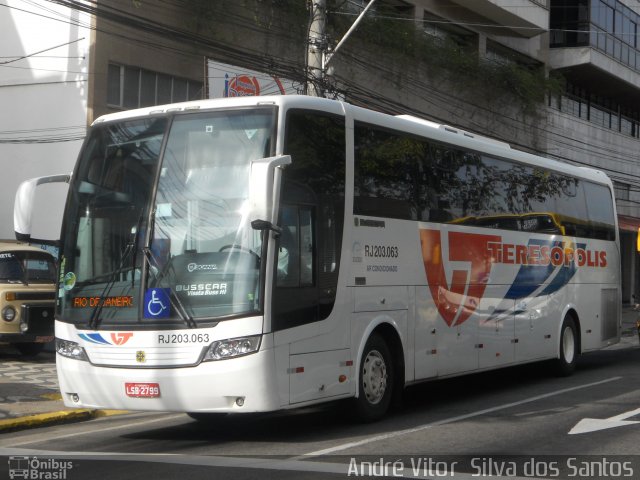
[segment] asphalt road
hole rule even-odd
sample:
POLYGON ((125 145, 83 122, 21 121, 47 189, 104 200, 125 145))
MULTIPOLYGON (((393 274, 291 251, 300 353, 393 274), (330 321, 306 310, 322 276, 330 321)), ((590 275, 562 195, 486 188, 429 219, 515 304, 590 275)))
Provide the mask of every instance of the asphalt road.
POLYGON ((0 476, 14 472, 28 461, 37 478, 94 479, 164 478, 223 479, 265 478, 286 479, 407 477, 412 478, 607 478, 640 478, 640 349, 637 345, 584 355, 574 376, 563 378, 551 376, 544 363, 417 385, 407 390, 403 405, 382 421, 364 425, 351 422, 344 404, 265 415, 229 417, 212 424, 201 424, 182 414, 141 413, 1 435, 0 442, 0 476))

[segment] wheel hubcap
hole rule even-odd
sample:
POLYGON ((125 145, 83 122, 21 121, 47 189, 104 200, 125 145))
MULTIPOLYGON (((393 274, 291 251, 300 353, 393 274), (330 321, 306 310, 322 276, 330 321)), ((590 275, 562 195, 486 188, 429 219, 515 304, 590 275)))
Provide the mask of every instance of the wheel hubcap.
POLYGON ((386 390, 388 377, 386 365, 383 357, 378 351, 374 350, 368 353, 363 362, 362 372, 363 386, 363 391, 367 399, 370 404, 376 404, 380 402, 384 396, 386 390))
POLYGON ((572 363, 574 358, 575 352, 575 348, 574 335, 573 331, 570 327, 566 327, 563 334, 563 353, 566 363, 572 363))

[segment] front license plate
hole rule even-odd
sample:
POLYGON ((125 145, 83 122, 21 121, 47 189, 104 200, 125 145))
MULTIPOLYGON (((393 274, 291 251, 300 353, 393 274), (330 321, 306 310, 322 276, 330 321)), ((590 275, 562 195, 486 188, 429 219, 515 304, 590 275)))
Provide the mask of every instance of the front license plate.
POLYGON ((160 397, 160 389, 158 383, 125 383, 125 389, 126 395, 130 397, 143 398, 155 398, 160 397))

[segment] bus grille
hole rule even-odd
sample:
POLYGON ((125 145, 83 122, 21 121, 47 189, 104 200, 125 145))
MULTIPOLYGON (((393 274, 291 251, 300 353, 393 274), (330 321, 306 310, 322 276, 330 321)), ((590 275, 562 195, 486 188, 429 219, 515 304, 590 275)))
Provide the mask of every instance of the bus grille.
POLYGON ((198 364, 203 349, 192 346, 176 347, 177 346, 166 347, 129 348, 106 346, 93 346, 85 347, 91 364, 110 367, 124 367, 155 368, 189 366, 193 366, 198 364))

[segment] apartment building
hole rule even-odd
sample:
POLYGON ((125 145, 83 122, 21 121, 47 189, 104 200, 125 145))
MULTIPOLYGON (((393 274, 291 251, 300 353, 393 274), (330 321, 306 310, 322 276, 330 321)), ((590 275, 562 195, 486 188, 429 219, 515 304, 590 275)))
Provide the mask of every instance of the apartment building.
POLYGON ((548 125, 555 133, 550 139, 547 151, 552 155, 559 151, 564 158, 579 164, 586 164, 603 170, 614 180, 621 237, 623 288, 623 300, 630 301, 632 293, 638 294, 640 272, 636 242, 640 218, 640 44, 638 37, 640 31, 640 2, 635 0, 550 0, 550 29, 548 67, 550 71, 560 71, 566 79, 566 88, 562 95, 551 99, 548 111, 548 125))

